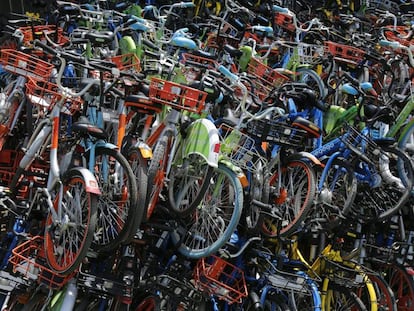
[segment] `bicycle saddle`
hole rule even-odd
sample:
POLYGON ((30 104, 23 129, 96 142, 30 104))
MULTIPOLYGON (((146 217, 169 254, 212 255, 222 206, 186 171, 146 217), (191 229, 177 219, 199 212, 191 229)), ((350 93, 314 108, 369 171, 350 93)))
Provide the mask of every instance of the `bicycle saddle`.
POLYGON ((77 122, 73 123, 72 128, 73 131, 80 134, 80 135, 87 136, 89 135, 96 138, 101 139, 107 139, 108 137, 107 133, 101 128, 91 123, 85 116, 81 116, 77 122))
POLYGON ((113 42, 114 38, 114 33, 111 31, 103 31, 84 29, 79 28, 77 29, 82 31, 75 31, 72 33, 72 37, 76 39, 86 39, 90 42, 95 45, 104 45, 113 42))
POLYGON ((279 94, 285 97, 293 99, 295 103, 298 107, 305 108, 311 106, 319 109, 323 111, 326 111, 328 107, 324 103, 323 101, 319 100, 317 95, 315 91, 310 88, 307 84, 303 83, 287 83, 287 85, 284 85, 282 89, 280 90, 279 94))
POLYGON ((367 104, 363 107, 364 111, 363 120, 368 123, 373 123, 377 121, 380 121, 388 124, 392 122, 393 122, 394 118, 392 109, 388 106, 377 106, 373 104, 367 104))
POLYGON ((297 127, 306 131, 311 138, 318 138, 323 134, 323 130, 316 125, 316 124, 309 120, 299 116, 293 120, 292 125, 293 126, 297 127))
POLYGON ((235 57, 239 57, 243 55, 243 52, 237 48, 234 47, 228 44, 225 44, 224 47, 223 47, 226 52, 229 53, 230 56, 235 57))

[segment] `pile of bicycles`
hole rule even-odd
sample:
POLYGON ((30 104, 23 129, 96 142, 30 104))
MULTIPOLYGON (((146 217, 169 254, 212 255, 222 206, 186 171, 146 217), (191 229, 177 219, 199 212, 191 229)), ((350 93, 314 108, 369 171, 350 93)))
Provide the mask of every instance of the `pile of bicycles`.
POLYGON ((54 11, 42 18, 18 16, 9 23, 0 40, 0 310, 412 310, 414 304, 414 175, 413 15, 404 4, 388 1, 269 1, 229 1, 157 2, 56 1, 54 11))

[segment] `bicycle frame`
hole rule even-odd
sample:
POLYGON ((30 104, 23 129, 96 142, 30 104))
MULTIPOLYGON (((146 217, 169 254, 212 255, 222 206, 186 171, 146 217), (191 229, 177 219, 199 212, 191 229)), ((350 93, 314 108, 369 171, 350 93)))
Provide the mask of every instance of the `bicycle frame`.
MULTIPOLYGON (((62 215, 62 209, 59 205, 56 211, 51 200, 50 193, 55 189, 56 185, 60 194, 62 194, 63 188, 60 178, 61 175, 59 166, 58 157, 59 127, 60 112, 66 99, 64 97, 60 102, 56 103, 50 115, 50 117, 41 121, 36 128, 28 144, 26 153, 21 160, 18 168, 10 185, 10 189, 14 192, 15 191, 21 175, 32 163, 38 154, 39 150, 44 149, 44 145, 48 142, 49 137, 51 137, 50 159, 50 171, 48 176, 47 187, 41 190, 48 198, 48 204, 54 221, 57 221, 62 215)), ((78 168, 85 179, 87 192, 97 194, 101 194, 95 178, 89 170, 82 168, 78 168)))

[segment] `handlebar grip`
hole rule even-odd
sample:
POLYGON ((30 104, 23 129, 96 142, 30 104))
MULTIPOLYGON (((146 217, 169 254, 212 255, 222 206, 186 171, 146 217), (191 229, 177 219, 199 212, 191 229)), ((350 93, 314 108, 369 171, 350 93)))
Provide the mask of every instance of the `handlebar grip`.
POLYGON ((234 83, 234 82, 238 81, 239 78, 238 75, 231 73, 227 68, 222 65, 220 65, 218 69, 219 69, 220 73, 222 73, 224 75, 234 83))
POLYGON ((400 47, 400 43, 398 42, 393 42, 388 40, 382 39, 380 41, 379 39, 379 44, 382 46, 394 48, 395 49, 400 47))
POLYGON ((275 12, 282 13, 286 14, 289 13, 289 9, 287 8, 282 7, 277 5, 273 5, 272 8, 273 11, 275 12))
POLYGON ((195 4, 192 2, 181 2, 180 4, 179 2, 179 7, 182 8, 191 8, 195 7, 195 4))

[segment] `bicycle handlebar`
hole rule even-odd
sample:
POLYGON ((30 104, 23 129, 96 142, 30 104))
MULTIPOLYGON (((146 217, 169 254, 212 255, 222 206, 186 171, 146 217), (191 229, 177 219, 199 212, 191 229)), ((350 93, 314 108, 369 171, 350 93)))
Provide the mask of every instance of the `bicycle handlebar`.
POLYGON ((118 76, 122 73, 115 67, 115 64, 107 62, 97 59, 90 59, 64 51, 56 50, 40 41, 37 39, 35 39, 32 46, 41 48, 45 52, 56 57, 61 61, 57 76, 56 81, 57 86, 67 95, 74 97, 79 97, 85 94, 92 86, 96 84, 95 80, 88 81, 85 87, 82 88, 79 92, 75 92, 68 88, 63 86, 61 80, 66 66, 66 62, 69 61, 80 64, 80 65, 107 72, 110 72, 116 76, 118 76))

